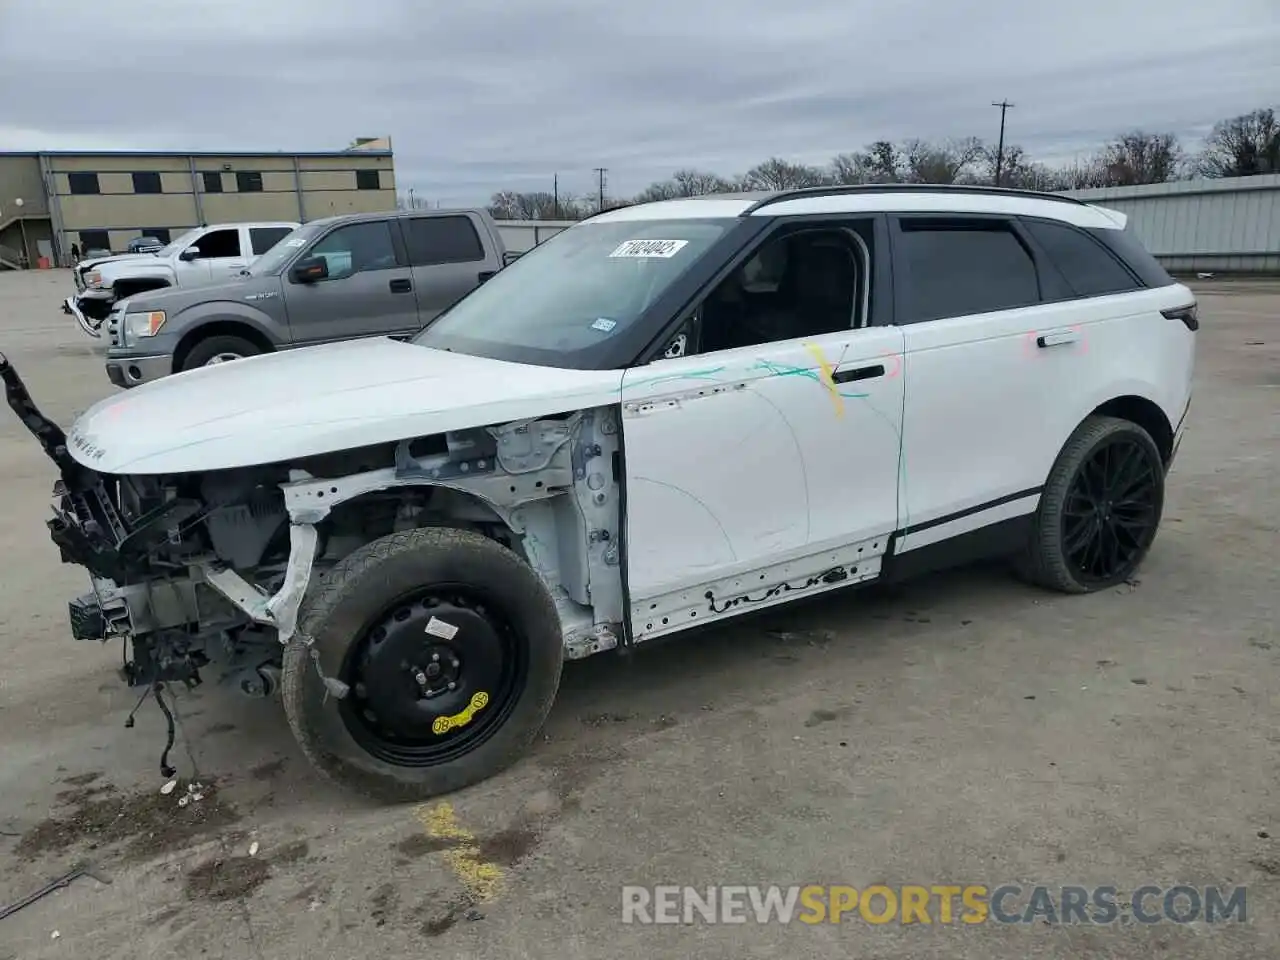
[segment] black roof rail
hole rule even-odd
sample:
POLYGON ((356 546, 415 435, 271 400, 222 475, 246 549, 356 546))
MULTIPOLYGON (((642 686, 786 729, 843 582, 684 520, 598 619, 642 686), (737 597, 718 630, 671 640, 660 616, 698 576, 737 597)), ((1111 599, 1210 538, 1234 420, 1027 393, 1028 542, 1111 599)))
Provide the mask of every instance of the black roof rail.
POLYGON ((758 201, 742 212, 739 216, 747 216, 766 206, 785 201, 809 197, 908 192, 912 191, 1022 197, 1053 200, 1087 206, 1085 201, 1060 194, 1003 187, 963 184, 876 183, 811 187, 781 191, 758 201))

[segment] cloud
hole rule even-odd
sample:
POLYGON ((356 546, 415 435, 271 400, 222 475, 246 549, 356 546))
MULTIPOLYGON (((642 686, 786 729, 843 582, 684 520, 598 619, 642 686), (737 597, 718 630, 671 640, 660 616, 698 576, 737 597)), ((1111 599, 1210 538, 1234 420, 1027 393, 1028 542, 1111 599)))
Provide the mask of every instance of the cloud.
POLYGON ((1273 0, 1074 0, 1054 6, 1010 0, 814 0, 786 3, 775 0, 651 0, 632 4, 577 0, 472 0, 464 4, 417 3, 410 0, 144 0, 11 2, 0 6, 0 149, 160 149, 317 150, 344 147, 354 136, 393 136, 399 185, 446 204, 480 202, 496 189, 547 189, 558 171, 562 190, 593 191, 593 167, 607 166, 611 192, 628 194, 684 165, 737 174, 770 154, 816 163, 874 140, 996 134, 995 99, 1012 99, 1007 139, 1046 161, 1078 156, 1119 130, 1142 127, 1198 137, 1217 119, 1269 104, 1280 87, 1280 16, 1273 0))

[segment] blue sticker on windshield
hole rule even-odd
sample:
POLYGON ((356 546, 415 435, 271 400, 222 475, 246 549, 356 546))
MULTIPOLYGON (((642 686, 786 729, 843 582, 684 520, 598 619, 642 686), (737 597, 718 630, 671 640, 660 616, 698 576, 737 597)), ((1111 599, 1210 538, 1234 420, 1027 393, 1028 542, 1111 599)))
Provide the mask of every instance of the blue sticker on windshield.
POLYGON ((591 323, 591 328, 604 332, 610 332, 617 326, 616 321, 605 318, 600 318, 591 323))

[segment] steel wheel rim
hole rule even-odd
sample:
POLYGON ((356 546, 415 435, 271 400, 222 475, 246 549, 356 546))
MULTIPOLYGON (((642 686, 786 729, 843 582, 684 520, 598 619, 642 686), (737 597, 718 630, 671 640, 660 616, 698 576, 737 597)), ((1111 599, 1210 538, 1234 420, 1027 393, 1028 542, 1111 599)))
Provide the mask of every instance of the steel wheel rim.
MULTIPOLYGON (((513 624, 487 592, 466 584, 442 584, 416 589, 394 600, 368 621, 345 655, 341 675, 352 692, 338 704, 345 726, 361 748, 376 759, 399 767, 422 768, 450 762, 476 749, 496 732, 510 715, 523 688, 529 669, 527 650, 513 624), (423 650, 453 647, 462 663, 458 690, 437 709, 427 708, 424 715, 457 716, 482 693, 487 696, 466 725, 439 733, 410 732, 379 720, 379 714, 387 712, 387 698, 378 699, 379 688, 365 690, 371 649, 379 629, 394 623, 422 623, 422 612, 465 609, 489 626, 493 637, 486 638, 489 651, 501 649, 500 661, 479 672, 494 681, 482 690, 471 678, 475 657, 485 655, 475 649, 475 630, 469 635, 465 624, 455 642, 423 635, 423 650), (412 615, 400 621, 406 610, 412 615)), ((407 699, 401 696, 392 706, 402 712, 407 699)))
POLYGON ((244 358, 241 355, 230 352, 221 352, 211 357, 204 365, 207 366, 215 365, 244 358))
POLYGON ((1135 568, 1154 538, 1160 512, 1159 467, 1146 444, 1133 437, 1119 435, 1094 448, 1076 473, 1068 490, 1062 513, 1062 541, 1064 554, 1075 575, 1085 583, 1101 583, 1126 577, 1135 568))

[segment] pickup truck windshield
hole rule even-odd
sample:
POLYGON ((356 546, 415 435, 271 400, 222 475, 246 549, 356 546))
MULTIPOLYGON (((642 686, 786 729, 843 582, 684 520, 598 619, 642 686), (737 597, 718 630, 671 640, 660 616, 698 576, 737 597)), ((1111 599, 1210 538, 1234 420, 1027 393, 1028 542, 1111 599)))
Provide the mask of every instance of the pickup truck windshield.
POLYGON ((165 257, 176 256, 181 250, 186 248, 194 239, 202 234, 204 228, 195 228, 182 234, 158 251, 156 255, 160 257, 165 257))
POLYGON ((603 341, 624 331, 735 224, 735 220, 685 219, 582 223, 533 248, 436 319, 412 339, 414 344, 474 355, 551 366, 575 366, 573 355, 598 348, 603 341))

